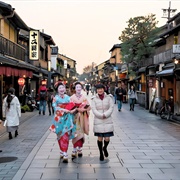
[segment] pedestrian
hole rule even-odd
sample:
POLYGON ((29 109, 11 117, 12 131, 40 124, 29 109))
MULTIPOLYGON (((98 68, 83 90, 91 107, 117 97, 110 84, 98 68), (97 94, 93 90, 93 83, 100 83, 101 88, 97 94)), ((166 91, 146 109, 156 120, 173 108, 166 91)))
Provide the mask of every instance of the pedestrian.
POLYGON ((97 86, 96 84, 97 93, 96 95, 92 97, 92 103, 91 105, 92 111, 94 115, 94 125, 93 129, 94 133, 94 136, 97 136, 97 144, 99 149, 100 155, 100 161, 102 161, 104 160, 104 156, 108 158, 109 154, 107 150, 107 147, 110 141, 110 137, 113 136, 114 136, 114 129, 112 117, 113 109, 114 108, 113 97, 111 94, 107 95, 104 91, 105 91, 105 88, 103 84, 98 84, 97 86), (104 141, 104 146, 103 143, 103 139, 104 141))
POLYGON ((3 103, 3 116, 6 122, 6 125, 7 131, 9 134, 9 139, 13 139, 12 134, 11 132, 15 131, 15 137, 19 136, 18 135, 19 118, 20 116, 21 118, 21 107, 20 103, 18 99, 15 95, 15 90, 14 88, 10 88, 8 91, 8 95, 4 98, 3 103))
POLYGON ((106 94, 109 94, 109 86, 106 82, 104 86, 105 87, 104 92, 105 90, 106 94))
POLYGON ((118 87, 119 86, 115 85, 113 95, 114 93, 114 104, 116 104, 117 99, 116 90, 118 87))
POLYGON ((44 116, 46 111, 46 107, 47 101, 46 103, 47 99, 47 89, 45 84, 42 84, 39 89, 38 91, 39 97, 39 102, 40 100, 39 107, 39 115, 41 115, 41 110, 43 113, 44 116))
POLYGON ((63 162, 68 162, 68 155, 67 153, 69 144, 69 140, 73 139, 75 136, 76 127, 74 123, 74 116, 73 114, 76 110, 73 105, 73 103, 70 103, 70 98, 66 93, 65 95, 66 88, 62 81, 57 84, 56 91, 57 89, 57 95, 53 98, 53 102, 52 104, 55 113, 52 122, 52 126, 51 124, 50 130, 56 133, 59 146, 60 150, 60 157, 63 158, 63 162))
POLYGON ((132 84, 128 92, 129 98, 130 108, 130 112, 131 110, 134 111, 134 106, 135 102, 137 99, 137 94, 134 86, 132 84))
POLYGON ((124 89, 122 87, 121 83, 119 83, 118 88, 116 90, 117 101, 118 107, 118 111, 121 111, 123 98, 124 93, 124 89))
POLYGON ((89 83, 88 85, 87 83, 85 87, 87 95, 89 94, 90 87, 89 83))
POLYGON ((76 125, 76 136, 73 140, 72 138, 73 147, 72 156, 73 158, 77 156, 77 154, 80 158, 82 155, 82 148, 85 141, 85 134, 88 135, 89 133, 89 117, 90 105, 86 97, 82 93, 83 86, 82 85, 80 82, 77 82, 74 84, 75 88, 75 94, 73 94, 70 98, 70 100, 76 104, 77 110, 75 116, 75 120, 74 118, 76 125))
POLYGON ((91 87, 91 92, 93 96, 95 92, 95 86, 93 84, 91 87))
POLYGON ((49 116, 51 116, 51 114, 54 114, 54 108, 52 107, 52 103, 54 96, 54 92, 52 88, 50 86, 47 91, 47 101, 49 113, 49 116))

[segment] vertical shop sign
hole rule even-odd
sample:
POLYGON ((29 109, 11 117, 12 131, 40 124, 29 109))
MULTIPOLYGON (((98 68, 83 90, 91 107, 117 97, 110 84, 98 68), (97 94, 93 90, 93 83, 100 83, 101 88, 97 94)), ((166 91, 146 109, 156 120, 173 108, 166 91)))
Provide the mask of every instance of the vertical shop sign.
POLYGON ((64 69, 67 69, 67 60, 64 60, 64 69))
POLYGON ((29 59, 34 60, 38 60, 39 58, 39 31, 36 31, 32 30, 31 32, 30 30, 29 39, 29 59))

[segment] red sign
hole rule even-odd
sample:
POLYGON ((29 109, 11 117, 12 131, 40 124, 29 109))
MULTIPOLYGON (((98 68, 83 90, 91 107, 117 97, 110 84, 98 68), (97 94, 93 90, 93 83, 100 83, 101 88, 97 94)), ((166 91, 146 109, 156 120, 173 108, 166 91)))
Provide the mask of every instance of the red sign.
POLYGON ((19 78, 18 80, 18 84, 21 86, 23 86, 25 83, 25 79, 23 78, 19 78))
POLYGON ((149 83, 148 83, 150 88, 153 88, 154 86, 154 79, 149 79, 149 83))

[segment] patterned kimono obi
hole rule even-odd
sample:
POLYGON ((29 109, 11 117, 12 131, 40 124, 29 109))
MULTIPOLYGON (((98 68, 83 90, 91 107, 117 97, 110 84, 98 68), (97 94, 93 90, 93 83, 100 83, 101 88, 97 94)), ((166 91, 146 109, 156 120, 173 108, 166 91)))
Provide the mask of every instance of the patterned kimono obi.
POLYGON ((71 108, 75 106, 74 105, 71 101, 70 103, 70 97, 66 95, 62 98, 58 95, 56 95, 53 100, 53 104, 51 105, 55 108, 54 109, 55 114, 52 121, 52 125, 50 126, 50 130, 56 133, 59 140, 65 133, 68 133, 69 137, 69 139, 73 139, 75 137, 76 127, 76 126, 74 122, 74 115, 70 113, 64 113, 63 109, 66 109, 71 110, 71 108))

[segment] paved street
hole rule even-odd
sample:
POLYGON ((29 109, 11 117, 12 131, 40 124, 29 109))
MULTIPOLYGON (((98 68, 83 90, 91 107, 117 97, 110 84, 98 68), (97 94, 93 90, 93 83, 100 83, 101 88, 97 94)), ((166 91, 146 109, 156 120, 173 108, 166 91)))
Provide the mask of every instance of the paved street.
POLYGON ((115 131, 115 136, 111 138, 111 141, 108 147, 110 157, 103 162, 100 162, 98 149, 96 143, 97 139, 93 136, 92 127, 93 129, 92 112, 90 119, 90 135, 86 137, 83 153, 83 157, 72 160, 70 156, 72 145, 70 141, 69 154, 69 163, 66 164, 61 162, 59 154, 59 150, 55 134, 51 133, 48 129, 51 122, 51 117, 47 115, 43 116, 39 116, 38 113, 33 112, 30 119, 26 118, 30 115, 23 114, 25 121, 21 123, 18 137, 8 141, 8 135, 5 133, 0 139, 0 149, 4 150, 0 154, 0 158, 5 157, 16 157, 17 159, 11 162, 4 163, 0 163, 0 180, 40 180, 38 179, 47 180, 77 180, 75 179, 84 180, 99 180, 103 179, 110 180, 116 179, 121 180, 180 180, 180 125, 162 120, 159 117, 152 114, 137 105, 134 112, 129 110, 129 104, 123 104, 122 112, 118 112, 115 104, 114 113, 113 112, 115 131))

